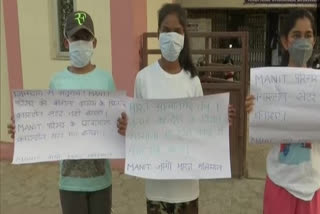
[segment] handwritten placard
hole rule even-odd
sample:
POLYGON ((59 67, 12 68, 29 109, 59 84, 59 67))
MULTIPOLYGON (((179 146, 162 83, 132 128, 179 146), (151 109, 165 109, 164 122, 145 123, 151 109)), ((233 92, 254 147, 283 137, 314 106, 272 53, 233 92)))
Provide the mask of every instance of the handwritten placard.
POLYGON ((52 161, 67 159, 101 159, 124 158, 124 137, 117 134, 117 119, 125 108, 126 100, 124 92, 91 91, 69 90, 61 90, 57 91, 45 90, 22 90, 13 92, 14 115, 16 128, 14 154, 13 163, 17 164, 24 163, 30 163, 52 161))
POLYGON ((130 175, 144 178, 155 179, 198 179, 221 178, 229 178, 231 175, 230 167, 229 144, 228 107, 229 99, 229 93, 194 98, 161 100, 135 100, 126 107, 129 114, 129 121, 126 138, 126 157, 125 172, 130 175))
POLYGON ((319 112, 320 106, 320 72, 317 70, 305 68, 271 67, 257 68, 251 69, 251 92, 256 98, 254 111, 250 116, 250 142, 258 144, 273 143, 296 143, 315 142, 320 140, 320 116, 319 112))

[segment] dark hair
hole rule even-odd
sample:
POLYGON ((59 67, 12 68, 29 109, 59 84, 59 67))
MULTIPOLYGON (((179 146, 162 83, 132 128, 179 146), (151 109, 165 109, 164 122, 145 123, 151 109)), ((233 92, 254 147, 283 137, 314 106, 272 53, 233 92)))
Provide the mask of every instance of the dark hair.
POLYGON ((190 72, 191 76, 192 77, 193 77, 197 76, 197 72, 195 67, 192 61, 189 44, 189 38, 187 30, 187 14, 186 10, 181 7, 180 4, 164 4, 158 13, 158 29, 160 30, 161 25, 166 16, 172 14, 176 14, 179 20, 179 21, 183 28, 184 32, 184 46, 180 53, 179 57, 179 61, 180 65, 185 71, 190 72))
MULTIPOLYGON (((310 20, 313 32, 314 37, 316 37, 316 33, 315 20, 311 12, 305 9, 296 9, 289 13, 289 14, 284 23, 284 25, 280 31, 280 36, 283 37, 287 38, 289 33, 294 26, 295 26, 298 19, 301 19, 306 18, 310 20)), ((289 54, 287 50, 283 50, 282 56, 281 59, 281 65, 284 66, 288 66, 289 62, 289 54)), ((308 63, 309 65, 310 63, 310 59, 308 63)))
POLYGON ((223 64, 229 64, 229 63, 233 65, 234 63, 234 62, 230 55, 226 56, 223 62, 223 64))

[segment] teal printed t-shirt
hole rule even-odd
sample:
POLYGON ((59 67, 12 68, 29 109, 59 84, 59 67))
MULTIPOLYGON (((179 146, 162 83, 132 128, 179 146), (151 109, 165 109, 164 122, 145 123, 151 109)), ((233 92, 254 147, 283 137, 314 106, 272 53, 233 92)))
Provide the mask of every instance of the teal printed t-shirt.
MULTIPOLYGON (((91 159, 93 160, 65 160, 60 162, 60 182, 59 187, 61 190, 90 192, 104 189, 110 186, 112 178, 110 164, 108 160, 102 159, 97 160, 91 159)), ((85 74, 76 74, 71 72, 67 69, 61 72, 58 72, 51 80, 50 85, 50 89, 54 90, 79 89, 83 90, 87 89, 98 90, 115 91, 115 87, 112 75, 108 72, 96 68, 92 71, 85 74)))
POLYGON ((311 143, 298 143, 296 144, 281 144, 280 147, 280 154, 279 159, 280 163, 291 165, 296 165, 300 164, 304 162, 310 162, 311 160, 311 151, 312 147, 311 143))

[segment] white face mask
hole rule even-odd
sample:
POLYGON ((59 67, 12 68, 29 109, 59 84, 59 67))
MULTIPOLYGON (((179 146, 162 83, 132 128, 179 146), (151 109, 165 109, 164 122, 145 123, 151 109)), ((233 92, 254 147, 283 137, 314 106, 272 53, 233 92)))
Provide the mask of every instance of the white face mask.
POLYGON ((81 68, 89 64, 91 60, 93 53, 93 41, 88 41, 78 40, 80 41, 69 42, 69 54, 71 63, 74 67, 81 68))
POLYGON ((159 39, 160 43, 160 47, 162 55, 165 59, 171 62, 173 62, 177 60, 184 45, 184 35, 179 34, 175 32, 171 32, 167 33, 160 33, 159 39))
POLYGON ((289 50, 290 57, 295 64, 300 67, 307 64, 308 60, 311 58, 313 51, 313 46, 310 40, 306 39, 298 39, 293 42, 293 44, 289 47, 288 52, 289 50))

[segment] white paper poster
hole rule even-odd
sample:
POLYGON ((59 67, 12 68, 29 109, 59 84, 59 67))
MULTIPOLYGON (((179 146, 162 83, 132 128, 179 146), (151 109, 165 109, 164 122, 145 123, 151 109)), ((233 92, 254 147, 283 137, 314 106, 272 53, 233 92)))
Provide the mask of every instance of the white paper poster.
POLYGON ((198 179, 221 178, 231 178, 229 144, 229 132, 228 113, 229 93, 224 94, 220 94, 194 98, 161 100, 135 100, 127 106, 127 111, 129 115, 129 121, 126 138, 126 159, 125 172, 130 175, 144 178, 155 179, 198 179))
POLYGON ((257 68, 251 69, 251 93, 256 97, 254 111, 250 116, 250 142, 258 144, 271 143, 303 143, 320 141, 320 72, 317 70, 305 68, 271 67, 257 68))
POLYGON ((125 111, 125 107, 127 100, 124 92, 91 91, 71 90, 61 90, 57 91, 45 90, 24 90, 13 92, 13 97, 16 131, 13 163, 17 164, 22 163, 30 163, 61 160, 66 159, 103 159, 124 158, 125 144, 125 138, 117 133, 117 120, 120 116, 121 112, 125 111))

